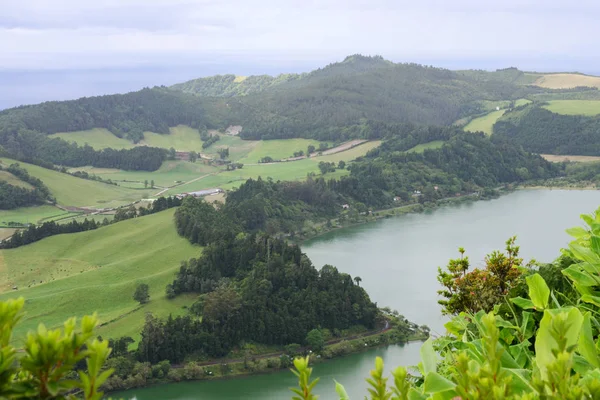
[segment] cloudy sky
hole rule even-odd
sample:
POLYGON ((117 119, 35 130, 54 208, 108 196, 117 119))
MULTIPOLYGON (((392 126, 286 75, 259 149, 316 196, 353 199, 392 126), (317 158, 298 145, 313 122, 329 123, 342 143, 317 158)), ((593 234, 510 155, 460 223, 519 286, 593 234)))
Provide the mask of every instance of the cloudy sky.
POLYGON ((456 68, 476 67, 490 69, 509 66, 539 70, 575 70, 600 74, 600 54, 597 50, 600 36, 600 2, 593 0, 450 0, 140 0, 0 0, 0 107, 26 102, 135 89, 141 85, 168 84, 196 77, 228 72, 240 74, 294 72, 307 70, 342 59, 350 53, 379 54, 393 61, 418 62, 456 68))

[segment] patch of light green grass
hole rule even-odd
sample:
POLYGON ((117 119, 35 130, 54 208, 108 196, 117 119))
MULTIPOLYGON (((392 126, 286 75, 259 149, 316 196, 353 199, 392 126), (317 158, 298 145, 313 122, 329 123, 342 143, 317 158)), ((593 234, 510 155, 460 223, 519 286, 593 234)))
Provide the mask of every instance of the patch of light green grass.
POLYGON ((532 103, 532 101, 527 99, 522 98, 524 99, 519 99, 515 101, 515 107, 520 107, 518 106, 526 105, 532 103))
POLYGON ((407 152, 419 153, 423 153, 426 150, 431 149, 429 150, 437 149, 441 148, 443 146, 444 142, 439 140, 438 141, 434 141, 426 143, 420 144, 406 151, 407 152))
POLYGON ((481 117, 476 118, 472 120, 464 128, 465 131, 470 132, 483 132, 490 136, 493 132, 493 126, 500 117, 504 114, 506 110, 500 110, 491 112, 481 117))
POLYGON ((168 149, 173 148, 179 151, 191 151, 202 152, 202 142, 199 131, 188 126, 182 125, 178 125, 178 126, 170 128, 170 134, 161 134, 150 132, 144 132, 144 139, 139 143, 150 146, 168 149))
POLYGON ((26 182, 22 181, 18 178, 7 171, 0 170, 0 181, 3 181, 11 185, 24 188, 27 189, 33 189, 33 186, 26 182))
POLYGON ((173 219, 175 209, 117 223, 91 231, 71 234, 56 235, 20 248, 0 251, 0 300, 22 295, 26 300, 25 316, 15 332, 15 339, 21 339, 27 331, 33 329, 41 322, 50 327, 57 327, 70 316, 80 316, 97 312, 102 323, 116 320, 101 328, 101 334, 105 337, 119 336, 123 331, 132 334, 141 330, 145 311, 155 311, 162 314, 181 308, 184 298, 173 303, 165 298, 165 286, 173 280, 181 261, 198 256, 202 248, 190 244, 186 239, 177 235, 173 219), (147 283, 150 287, 150 303, 144 305, 139 313, 133 312, 140 306, 132 297, 137 283, 147 283), (14 285, 19 287, 18 291, 11 290, 14 285), (113 333, 112 326, 117 327, 113 333))
POLYGON ((320 142, 315 140, 305 139, 280 139, 276 140, 265 140, 258 142, 254 148, 244 157, 239 161, 243 163, 258 163, 260 159, 269 156, 275 160, 280 160, 293 157, 294 152, 301 151, 306 153, 309 145, 313 145, 318 149, 320 142))
MULTIPOLYGON (((158 170, 150 172, 148 171, 127 171, 115 169, 108 169, 88 167, 82 168, 77 168, 72 170, 84 170, 90 174, 94 174, 103 178, 117 182, 121 187, 144 188, 144 183, 146 180, 150 183, 153 179, 156 186, 163 187, 169 187, 175 185, 178 181, 185 182, 204 175, 218 172, 219 168, 212 166, 206 165, 199 161, 192 163, 188 161, 175 160, 171 161, 165 161, 158 170)), ((152 191, 157 193, 157 190, 152 191)))
POLYGON ((575 115, 594 116, 600 114, 600 101, 594 100, 553 100, 548 102, 549 104, 543 107, 554 113, 568 115, 575 115))
MULTIPOLYGON (((34 165, 20 162, 19 164, 28 171, 31 175, 41 179, 50 190, 52 194, 60 205, 67 206, 111 207, 126 204, 146 197, 153 191, 136 190, 95 181, 78 178, 67 174, 44 168, 34 165)), ((8 165, 17 161, 2 158, 0 161, 3 165, 8 165)))
POLYGON ((10 210, 0 210, 0 224, 5 227, 8 222, 29 223, 36 224, 53 217, 60 215, 65 214, 65 211, 50 205, 44 205, 42 206, 17 208, 10 210))
POLYGON ((81 131, 58 133, 50 135, 50 137, 55 137, 60 138, 69 142, 73 142, 81 146, 87 144, 95 149, 113 148, 114 149, 129 149, 134 147, 134 145, 131 141, 118 137, 105 128, 95 128, 89 130, 81 131))
POLYGON ((345 151, 325 156, 320 156, 315 158, 316 161, 335 162, 343 161, 348 162, 365 155, 371 150, 379 146, 383 142, 379 141, 371 141, 359 145, 345 151))

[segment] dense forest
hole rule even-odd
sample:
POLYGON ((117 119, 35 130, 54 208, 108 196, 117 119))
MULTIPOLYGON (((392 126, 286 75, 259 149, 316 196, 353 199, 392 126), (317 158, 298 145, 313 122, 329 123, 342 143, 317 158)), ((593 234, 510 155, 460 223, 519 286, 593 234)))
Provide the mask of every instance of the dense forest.
MULTIPOLYGON (((264 234, 249 234, 241 233, 235 237, 224 238, 210 244, 205 248, 201 257, 183 263, 173 283, 167 286, 167 296, 171 298, 181 293, 197 293, 201 295, 198 301, 191 308, 193 312, 203 316, 200 320, 192 316, 171 318, 163 322, 152 318, 146 320, 138 350, 138 356, 141 361, 159 362, 166 359, 178 363, 191 354, 203 354, 213 357, 223 356, 242 341, 281 345, 293 343, 304 343, 307 333, 314 328, 341 330, 357 325, 373 328, 377 314, 377 308, 363 289, 355 283, 350 275, 338 272, 333 266, 324 266, 319 272, 297 246, 264 234)), ((197 207, 202 201, 188 197, 177 212, 184 211, 197 207)))
POLYGON ((506 113, 494 126, 494 137, 509 140, 522 146, 526 150, 539 153, 574 155, 588 155, 595 156, 600 155, 600 116, 564 115, 554 113, 537 104, 517 108, 506 113))
POLYGON ((305 74, 282 74, 275 77, 267 75, 259 75, 244 77, 237 77, 231 74, 226 74, 196 79, 170 86, 171 88, 200 96, 215 97, 223 97, 242 96, 263 91, 286 82, 302 78, 305 74))
POLYGON ((32 189, 12 185, 4 181, 0 181, 0 209, 12 209, 25 206, 36 205, 42 204, 46 202, 54 202, 54 199, 51 195, 50 191, 41 180, 30 175, 28 171, 16 164, 12 164, 5 169, 0 166, 0 171, 4 170, 18 178, 18 179, 31 185, 32 189))

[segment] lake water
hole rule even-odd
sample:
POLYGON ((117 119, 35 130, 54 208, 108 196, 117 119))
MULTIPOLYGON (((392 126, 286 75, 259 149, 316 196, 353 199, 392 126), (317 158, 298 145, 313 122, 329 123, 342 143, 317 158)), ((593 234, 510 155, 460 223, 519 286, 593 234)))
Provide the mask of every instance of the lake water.
MULTIPOLYGON (((523 258, 546 262, 553 261, 570 239, 564 229, 582 224, 578 216, 583 213, 590 213, 600 206, 600 191, 524 190, 492 200, 445 207, 426 214, 407 215, 334 231, 303 244, 303 249, 318 267, 327 264, 335 265, 339 270, 362 277, 361 284, 378 304, 396 309, 414 323, 430 325, 433 332, 442 333, 444 320, 440 314, 436 292, 439 288, 436 279, 438 265, 444 267, 449 259, 458 256, 457 247, 465 247, 473 267, 482 266, 484 256, 491 251, 504 248, 505 241, 516 234, 523 258)), ((289 399, 292 395, 288 388, 296 385, 295 377, 289 372, 285 372, 228 380, 171 384, 129 391, 122 395, 143 400, 165 399, 182 400, 195 399, 226 400, 234 399, 257 400, 289 399)), ((399 365, 414 365, 418 362, 420 343, 412 343, 403 346, 395 345, 368 351, 314 366, 314 375, 321 377, 317 392, 322 400, 336 399, 333 382, 334 378, 343 384, 353 399, 363 398, 366 393, 365 380, 377 354, 384 359, 388 370, 399 365)))

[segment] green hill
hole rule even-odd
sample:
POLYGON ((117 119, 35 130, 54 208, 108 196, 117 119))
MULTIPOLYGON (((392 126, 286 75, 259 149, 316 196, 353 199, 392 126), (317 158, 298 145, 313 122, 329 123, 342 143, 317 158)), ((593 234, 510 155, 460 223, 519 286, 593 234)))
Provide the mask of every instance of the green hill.
POLYGON ((165 297, 165 285, 172 281, 181 261, 200 255, 200 249, 177 235, 173 220, 174 209, 159 213, 121 222, 87 232, 54 236, 20 248, 0 251, 0 300, 19 295, 26 299, 26 315, 17 332, 19 337, 42 321, 48 326, 55 327, 71 316, 80 316, 97 311, 102 323, 108 323, 100 329, 100 333, 107 338, 126 334, 134 337, 140 332, 145 313, 150 311, 160 316, 185 311, 181 308, 188 300, 168 301, 165 297), (132 299, 136 284, 142 282, 150 286, 151 302, 138 309, 139 305, 132 299), (16 285, 17 291, 11 289, 16 285))
MULTIPOLYGON (((95 181, 78 178, 67 174, 30 164, 18 162, 24 168, 33 176, 40 179, 49 188, 51 193, 56 199, 58 204, 65 206, 87 207, 97 207, 101 208, 112 207, 129 203, 147 197, 151 191, 138 190, 126 188, 95 181)), ((0 162, 3 166, 7 166, 18 161, 4 158, 0 158, 0 162)))

